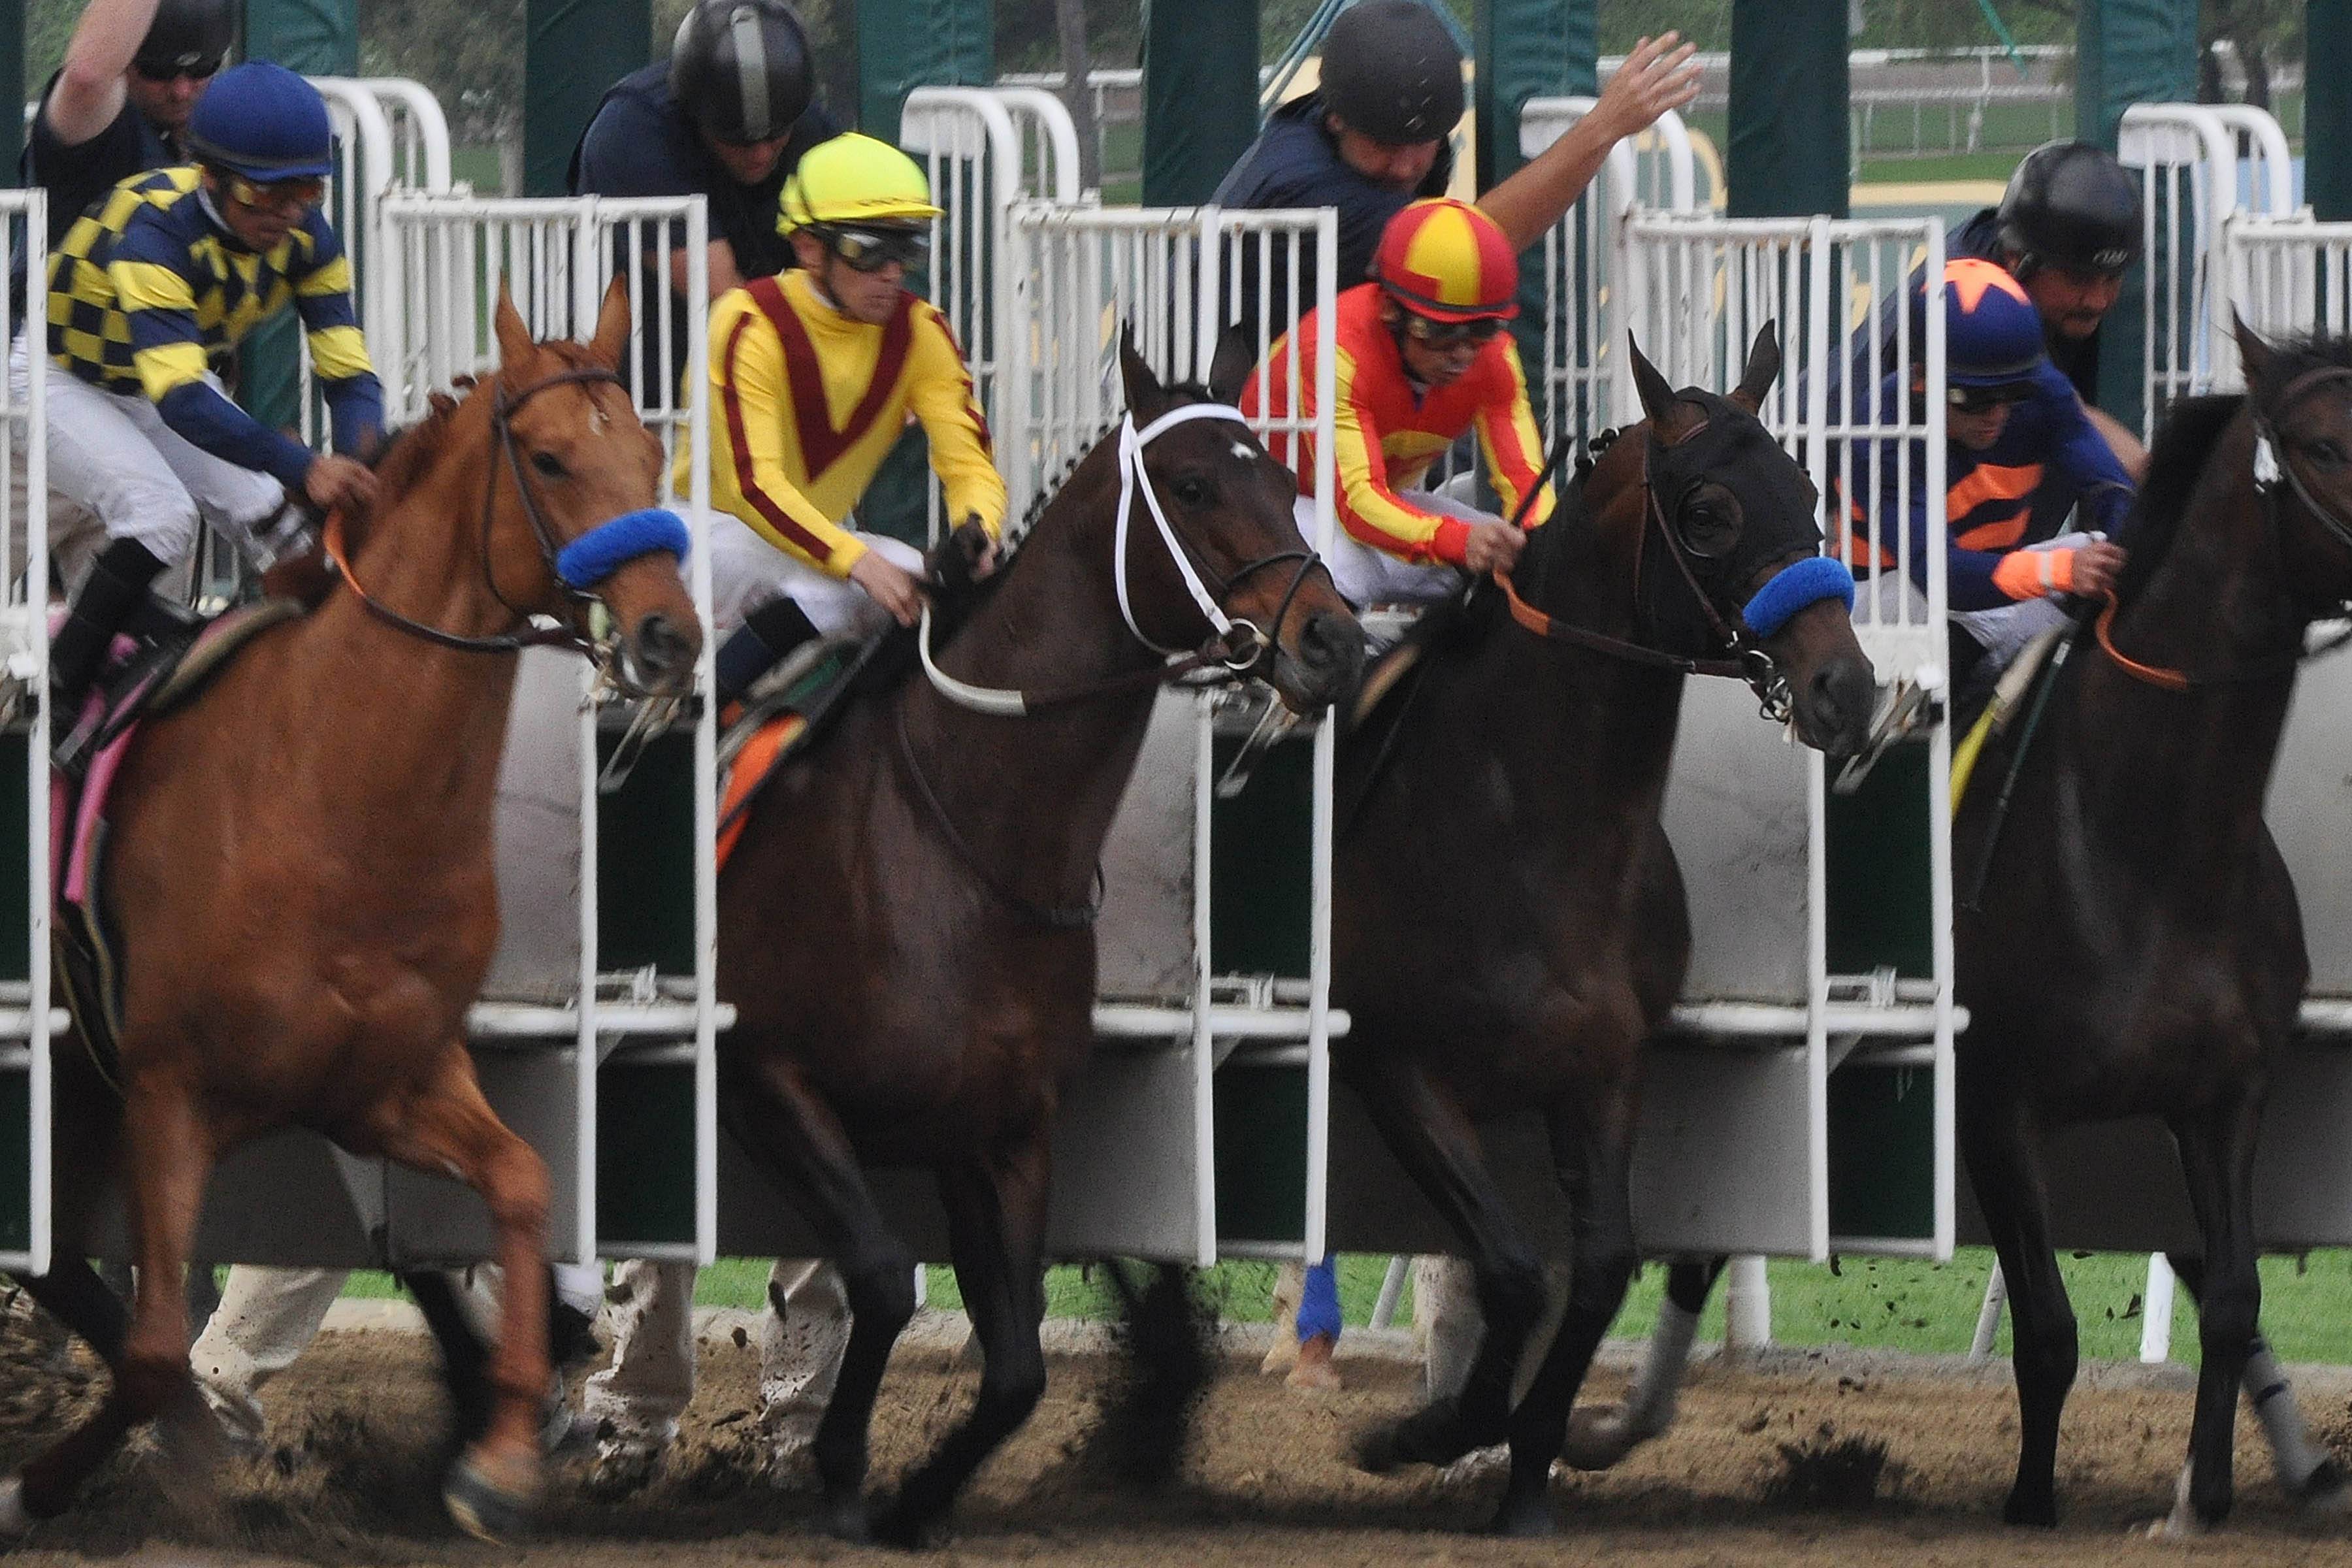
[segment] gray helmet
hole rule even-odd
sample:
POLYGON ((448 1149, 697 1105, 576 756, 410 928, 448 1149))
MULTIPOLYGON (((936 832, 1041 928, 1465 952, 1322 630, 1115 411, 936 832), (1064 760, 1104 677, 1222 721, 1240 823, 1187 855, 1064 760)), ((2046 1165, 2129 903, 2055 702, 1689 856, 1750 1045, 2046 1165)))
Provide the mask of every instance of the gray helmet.
POLYGON ((1997 214, 2000 244, 2014 260, 2013 269, 2021 279, 2042 268, 2055 267, 2079 273, 2120 274, 2138 257, 2143 247, 2143 215, 2138 184, 2113 155, 2095 145, 2077 142, 2053 142, 2032 151, 2014 170, 1997 214))
POLYGON ((134 57, 133 67, 145 76, 160 79, 178 73, 206 77, 218 69, 236 40, 237 0, 161 0, 150 26, 134 57))
POLYGON ((680 22, 669 64, 668 81, 673 98, 713 140, 738 144, 769 141, 785 135, 809 105, 814 94, 814 76, 805 33, 795 13, 782 0, 698 0, 680 22))
POLYGON ((1420 0, 1364 0, 1338 16, 1325 37, 1319 88, 1326 105, 1347 127, 1384 143, 1399 145, 1440 140, 1450 135, 1465 110, 1461 54, 1444 23, 1420 0))

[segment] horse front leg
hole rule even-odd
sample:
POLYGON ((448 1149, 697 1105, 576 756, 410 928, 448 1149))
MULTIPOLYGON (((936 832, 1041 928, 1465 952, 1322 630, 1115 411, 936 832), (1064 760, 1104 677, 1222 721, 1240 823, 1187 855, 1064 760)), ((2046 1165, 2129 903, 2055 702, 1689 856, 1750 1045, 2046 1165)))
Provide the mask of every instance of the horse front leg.
POLYGON ((841 1273, 852 1316, 849 1341, 814 1447, 824 1500, 826 1528, 845 1540, 864 1541, 871 1532, 863 1490, 868 1468, 871 1417, 881 1378, 897 1339, 915 1312, 914 1256, 885 1221, 840 1120, 780 1053, 753 1058, 751 1045, 722 1056, 720 1105, 729 1132, 793 1196, 841 1273))
POLYGON ((541 1413, 551 1378, 547 1330, 549 1282, 547 1252, 551 1180, 538 1152, 505 1125, 484 1098, 465 1043, 453 1040, 422 1089, 397 1097, 373 1112, 364 1124, 364 1140, 386 1157, 427 1173, 455 1177, 480 1194, 489 1213, 502 1279, 500 1331, 486 1372, 493 1393, 488 1425, 462 1452, 444 1483, 444 1502, 454 1520, 469 1533, 491 1542, 510 1539, 527 1526, 541 1486, 541 1413))
POLYGON ((1580 1405, 1573 1411, 1560 1457, 1572 1468, 1591 1472, 1612 1468, 1636 1447, 1670 1430, 1676 1416, 1678 1389, 1709 1293, 1728 1263, 1728 1256, 1717 1255, 1710 1259, 1675 1261, 1669 1267, 1664 1300, 1633 1384, 1622 1403, 1580 1405))
POLYGON ((2254 1091, 2172 1125, 2189 1192, 2204 1243, 2206 1264, 2199 1293, 2200 1364, 2188 1460, 2173 1510, 2162 1529, 2167 1533, 2196 1534, 2222 1523, 2231 1508, 2237 1393, 2259 1325, 2260 1294, 2252 1212, 2252 1170, 2263 1096, 2254 1091))
POLYGON ((2078 1365, 2076 1322, 2052 1247, 2039 1129, 2022 1096, 2007 1085, 1982 1089, 1963 1065, 1958 1122, 1959 1144, 2010 1293, 2013 1336, 2013 1365, 2021 1420, 2017 1473, 2002 1510, 2005 1522, 2055 1527, 2054 1467, 2061 1414, 2078 1365))
POLYGON ((1570 1205, 1573 1249, 1569 1299, 1560 1321, 1527 1394, 1509 1417, 1512 1473, 1495 1528, 1498 1533, 1517 1537, 1549 1536, 1557 1528, 1549 1501, 1549 1470, 1563 1448, 1570 1408, 1602 1337, 1620 1310, 1637 1259, 1631 1211, 1630 1171, 1637 1093, 1631 1074, 1584 1102, 1559 1104, 1546 1119, 1556 1175, 1570 1205))
POLYGON ((136 1295, 128 1331, 98 1306, 91 1292, 107 1293, 85 1263, 75 1265, 89 1279, 77 1282, 72 1267, 59 1271, 55 1299, 83 1322, 101 1355, 109 1351, 100 1337, 113 1333, 112 1387, 98 1412, 0 1487, 0 1531, 17 1531, 65 1510, 74 1491, 134 1427, 163 1413, 175 1397, 195 1397, 187 1355, 188 1331, 183 1275, 216 1150, 214 1131, 205 1126, 186 1089, 151 1071, 132 1079, 125 1094, 123 1121, 130 1226, 138 1268, 136 1295))
POLYGON ((901 1547, 917 1545, 943 1520, 971 1473, 1032 1414, 1045 1389, 1046 1375, 1040 1336, 1044 1299, 1039 1281, 1047 1210, 1050 1147, 1042 1126, 997 1160, 970 1163, 940 1172, 939 1187, 949 1217, 950 1247, 959 1286, 983 1352, 982 1381, 971 1413, 904 1482, 877 1521, 877 1536, 901 1547))
POLYGON ((1540 1258, 1519 1227, 1486 1163, 1482 1143, 1457 1100, 1433 1081, 1422 1065, 1381 1054, 1360 1064, 1351 1080, 1391 1150, 1439 1214, 1463 1237, 1476 1276, 1485 1333, 1460 1394, 1439 1396, 1399 1423, 1363 1434, 1355 1448, 1358 1466, 1375 1474, 1404 1463, 1444 1464, 1505 1439, 1511 1389, 1521 1352, 1545 1303, 1540 1258))

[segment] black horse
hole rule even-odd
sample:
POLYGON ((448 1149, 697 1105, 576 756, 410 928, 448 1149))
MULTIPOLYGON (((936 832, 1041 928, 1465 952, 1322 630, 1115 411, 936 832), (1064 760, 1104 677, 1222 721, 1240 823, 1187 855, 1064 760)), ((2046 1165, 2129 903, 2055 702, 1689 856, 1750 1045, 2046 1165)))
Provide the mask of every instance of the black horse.
MULTIPOLYGON (((2235 1401, 2259 1318, 2251 1171, 2269 1076, 2291 1036, 2309 971, 2295 891, 2263 814, 2308 624, 2340 613, 2352 590, 2352 339, 2269 344, 2239 324, 2249 395, 2181 403, 2160 436, 2126 540, 2132 554, 2113 602, 2053 678, 2045 719, 2026 743, 2005 825, 1997 821, 1995 790, 1965 800, 1955 825, 1954 864, 1990 867, 1980 905, 1956 917, 1957 994, 1972 1017, 1958 1050, 1959 1142, 2010 1291, 2021 1421, 2019 1468, 2003 1512, 2011 1523, 2055 1523, 2054 1462, 2060 1415, 2078 1364, 2075 1322, 2053 1255, 2042 1146, 2050 1131, 2073 1123, 2138 1116, 2160 1118, 2175 1139, 2204 1253, 2185 1262, 2200 1296, 2200 1370, 2187 1469, 2169 1527, 2189 1531, 2220 1523, 2231 1508, 2235 1401)), ((1694 1313, 1714 1275, 1706 1265, 1679 1267, 1669 1289, 1679 1310, 1694 1313)), ((1980 778, 2007 773, 2022 729, 1979 761, 1980 778)), ((1605 1417, 1591 1425, 1621 1452, 1639 1426, 1605 1417)), ((1612 1457, 1597 1441, 1576 1458, 1593 1466, 1612 1457)))

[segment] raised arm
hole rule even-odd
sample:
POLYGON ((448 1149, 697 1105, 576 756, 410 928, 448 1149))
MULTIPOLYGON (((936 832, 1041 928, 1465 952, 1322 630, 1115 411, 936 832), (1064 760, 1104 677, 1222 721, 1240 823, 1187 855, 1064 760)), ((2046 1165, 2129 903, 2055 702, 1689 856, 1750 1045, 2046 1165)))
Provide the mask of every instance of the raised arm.
POLYGON ((1699 93, 1700 67, 1691 59, 1696 46, 1678 43, 1679 34, 1671 31, 1657 39, 1643 38, 1611 79, 1594 109, 1549 148, 1478 200, 1477 204, 1503 230, 1515 250, 1524 250, 1557 224, 1583 192, 1617 141, 1648 128, 1665 111, 1687 106, 1699 93))
POLYGON ((121 110, 127 97, 123 78, 153 21, 159 0, 93 0, 79 20, 68 44, 61 72, 41 110, 58 142, 69 146, 87 142, 105 129, 121 110))

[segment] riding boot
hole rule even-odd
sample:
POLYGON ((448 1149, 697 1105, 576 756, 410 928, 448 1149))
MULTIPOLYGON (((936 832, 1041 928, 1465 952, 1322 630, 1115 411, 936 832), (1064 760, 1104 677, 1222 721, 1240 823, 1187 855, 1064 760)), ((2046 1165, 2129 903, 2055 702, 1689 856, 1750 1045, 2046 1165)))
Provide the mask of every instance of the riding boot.
POLYGON ((50 687, 52 724, 60 745, 74 728, 114 638, 129 620, 165 565, 137 540, 117 539, 99 554, 50 646, 50 687))
POLYGON ((722 707, 740 700, 758 679, 794 647, 820 635, 798 603, 784 596, 760 606, 746 616, 742 624, 721 643, 714 660, 719 700, 722 707))

